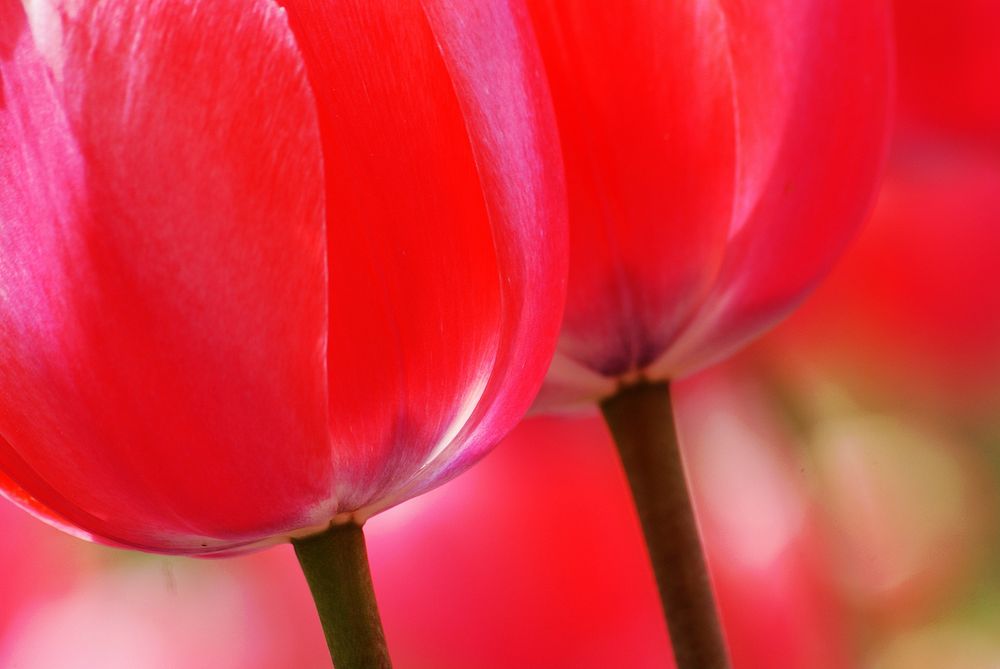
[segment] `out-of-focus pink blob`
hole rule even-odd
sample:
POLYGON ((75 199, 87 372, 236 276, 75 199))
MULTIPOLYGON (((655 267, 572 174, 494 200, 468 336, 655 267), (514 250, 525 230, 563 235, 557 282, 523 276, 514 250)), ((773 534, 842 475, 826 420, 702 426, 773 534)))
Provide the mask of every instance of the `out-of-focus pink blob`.
POLYGON ((49 600, 60 596, 72 588, 87 572, 87 560, 79 543, 30 517, 5 500, 0 499, 0 603, 0 640, 9 636, 12 621, 20 615, 49 600))
POLYGON ((611 666, 656 667, 669 655, 669 644, 656 599, 652 574, 645 558, 637 520, 633 519, 628 493, 604 427, 596 420, 579 421, 537 420, 521 425, 490 458, 447 487, 445 495, 432 493, 371 520, 366 527, 371 561, 390 648, 401 665, 427 669, 538 667, 593 669, 611 666))
POLYGON ((811 495, 811 472, 806 473, 806 460, 796 458, 797 445, 763 397, 761 387, 733 367, 701 374, 675 386, 678 424, 707 554, 735 669, 841 669, 854 665, 855 653, 839 595, 831 581, 827 542, 821 513, 811 495))

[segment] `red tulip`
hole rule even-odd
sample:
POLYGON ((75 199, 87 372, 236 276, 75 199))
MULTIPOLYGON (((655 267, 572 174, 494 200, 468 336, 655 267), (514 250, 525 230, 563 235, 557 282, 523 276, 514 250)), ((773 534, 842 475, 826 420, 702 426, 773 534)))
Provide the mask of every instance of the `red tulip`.
POLYGON ((383 3, 252 0, 0 1, 0 433, 0 468, 10 480, 7 491, 32 510, 102 541, 153 551, 191 554, 236 551, 318 531, 335 521, 357 520, 450 478, 484 453, 521 417, 539 385, 556 340, 565 272, 562 188, 555 129, 526 14, 515 4, 436 1, 383 3))
POLYGON ((822 277, 864 220, 874 196, 885 156, 890 113, 891 42, 888 3, 869 0, 806 0, 579 3, 537 0, 529 4, 553 94, 567 168, 571 235, 569 297, 560 348, 540 404, 546 406, 610 395, 617 383, 641 373, 650 378, 672 379, 720 358, 785 315, 822 277))

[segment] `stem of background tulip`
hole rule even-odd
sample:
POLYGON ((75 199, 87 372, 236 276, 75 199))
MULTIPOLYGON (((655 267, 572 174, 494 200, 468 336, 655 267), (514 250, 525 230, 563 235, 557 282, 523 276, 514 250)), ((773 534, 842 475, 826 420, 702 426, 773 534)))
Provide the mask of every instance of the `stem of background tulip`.
POLYGON ((678 669, 724 669, 730 666, 686 480, 674 422, 669 384, 642 382, 622 388, 614 395, 601 402, 601 408, 615 440, 634 498, 658 586, 678 669))
POLYGON ((363 531, 358 524, 348 523, 332 526, 321 534, 292 541, 296 554, 311 590, 324 631, 327 643, 336 669, 389 669, 391 665, 372 583, 363 531))

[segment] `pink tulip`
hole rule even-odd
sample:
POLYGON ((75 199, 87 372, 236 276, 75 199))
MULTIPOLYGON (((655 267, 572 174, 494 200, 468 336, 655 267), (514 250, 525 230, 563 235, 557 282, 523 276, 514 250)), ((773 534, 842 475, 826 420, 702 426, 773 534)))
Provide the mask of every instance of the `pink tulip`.
POLYGON ((721 358, 786 315, 824 275, 863 222, 872 204, 884 161, 891 109, 891 50, 889 10, 886 2, 867 0, 710 0, 703 2, 573 2, 534 0, 530 5, 553 95, 565 155, 570 203, 571 240, 569 294, 561 344, 538 406, 545 408, 604 397, 639 374, 652 379, 673 379, 721 358))
POLYGON ((191 554, 240 551, 321 531, 331 523, 356 521, 443 482, 483 455, 522 416, 537 390, 554 347, 561 311, 565 267, 563 194, 555 130, 526 12, 515 3, 435 0, 384 3, 253 0, 0 1, 0 468, 9 479, 7 493, 36 514, 98 541, 150 551, 191 554))

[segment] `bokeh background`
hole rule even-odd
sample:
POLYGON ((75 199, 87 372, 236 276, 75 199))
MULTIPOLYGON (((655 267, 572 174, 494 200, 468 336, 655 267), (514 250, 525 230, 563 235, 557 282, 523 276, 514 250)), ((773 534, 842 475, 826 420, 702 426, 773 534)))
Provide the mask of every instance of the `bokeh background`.
MULTIPOLYGON (((681 436, 735 669, 988 669, 1000 667, 1000 2, 993 0, 899 0, 896 6, 899 97, 896 136, 884 186, 871 222, 829 280, 790 319, 736 358, 676 385, 681 436)), ((401 669, 661 667, 671 651, 626 483, 606 429, 596 416, 529 419, 480 465, 447 486, 377 517, 368 524, 369 549, 390 648, 401 669)), ((288 546, 230 560, 199 560, 141 555, 82 543, 0 503, 0 667, 14 669, 325 668, 330 666, 309 595, 288 546)))

